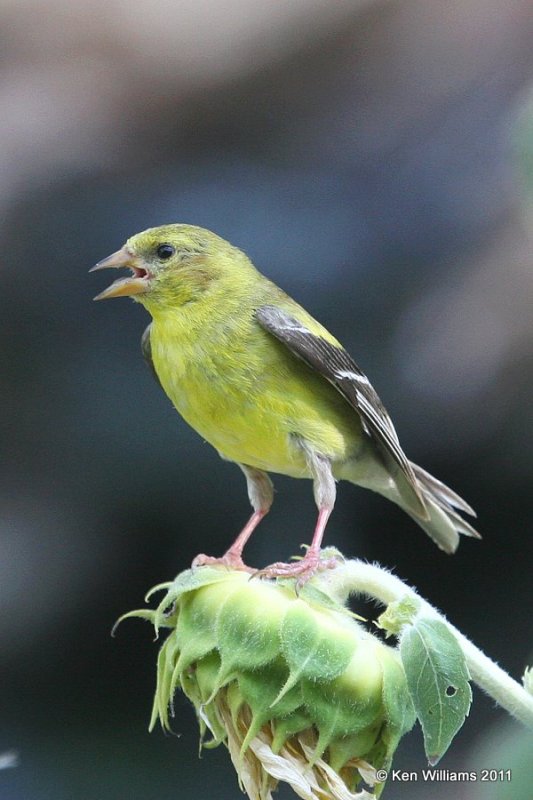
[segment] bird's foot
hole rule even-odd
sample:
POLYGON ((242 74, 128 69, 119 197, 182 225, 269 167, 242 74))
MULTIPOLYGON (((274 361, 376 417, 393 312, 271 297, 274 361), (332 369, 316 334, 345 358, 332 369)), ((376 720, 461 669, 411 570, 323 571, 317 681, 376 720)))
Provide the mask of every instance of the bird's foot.
POLYGON ((195 557, 191 565, 193 569, 197 567, 206 566, 215 566, 220 565, 232 570, 239 570, 254 573, 254 569, 246 565, 243 561, 241 555, 231 551, 231 548, 221 557, 216 557, 208 556, 204 554, 200 554, 195 557))
POLYGON ((316 572, 328 569, 334 569, 338 564, 340 559, 335 556, 331 556, 330 552, 321 552, 310 547, 307 551, 306 555, 300 560, 294 563, 276 562, 254 573, 254 577, 275 578, 297 578, 296 587, 300 588, 315 575, 316 572))

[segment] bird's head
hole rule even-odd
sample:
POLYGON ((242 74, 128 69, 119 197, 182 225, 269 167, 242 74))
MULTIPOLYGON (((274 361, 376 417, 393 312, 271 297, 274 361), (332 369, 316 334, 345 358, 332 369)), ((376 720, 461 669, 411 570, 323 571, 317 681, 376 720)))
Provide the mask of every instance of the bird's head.
POLYGON ((117 297, 130 296, 147 307, 149 311, 165 306, 179 306, 196 299, 221 279, 241 278, 254 270, 246 255, 215 234, 203 228, 182 224, 169 224, 147 230, 130 237, 121 249, 96 264, 91 271, 109 268, 127 268, 132 272, 129 276, 117 279, 94 299, 98 300, 117 297))

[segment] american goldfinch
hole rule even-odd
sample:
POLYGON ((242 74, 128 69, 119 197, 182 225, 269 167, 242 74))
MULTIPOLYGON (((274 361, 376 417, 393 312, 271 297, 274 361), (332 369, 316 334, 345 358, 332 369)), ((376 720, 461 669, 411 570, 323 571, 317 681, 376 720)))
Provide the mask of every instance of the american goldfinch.
POLYGON ((181 416, 227 460, 235 462, 244 472, 253 513, 238 537, 221 559, 198 555, 195 564, 217 563, 248 570, 242 559, 243 546, 273 503, 273 487, 267 472, 312 479, 318 517, 312 540, 303 559, 295 563, 275 563, 261 572, 269 577, 297 577, 302 584, 318 569, 333 565, 320 559, 320 548, 326 524, 334 506, 337 480, 346 480, 382 494, 405 510, 447 554, 456 551, 460 534, 480 536, 458 513, 476 514, 464 500, 405 456, 390 418, 369 380, 334 336, 282 290, 256 270, 246 254, 207 229, 183 224, 170 224, 146 230, 131 237, 122 248, 100 262, 92 269, 129 268, 132 275, 117 280, 94 299, 129 296, 146 307, 153 320, 142 335, 142 350, 161 385, 181 416))

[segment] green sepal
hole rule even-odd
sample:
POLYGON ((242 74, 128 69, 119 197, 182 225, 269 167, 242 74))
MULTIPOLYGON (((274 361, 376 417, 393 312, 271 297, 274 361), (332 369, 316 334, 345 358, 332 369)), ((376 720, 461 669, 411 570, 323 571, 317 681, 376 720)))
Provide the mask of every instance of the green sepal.
POLYGON ((368 726, 357 733, 348 735, 336 740, 329 745, 329 756, 328 760, 331 767, 338 772, 353 758, 365 757, 373 749, 381 731, 383 721, 379 719, 374 725, 368 726))
MULTIPOLYGON (((354 647, 353 628, 345 629, 337 619, 329 614, 312 610, 303 600, 296 600, 284 616, 280 631, 281 649, 289 668, 290 672, 287 682, 280 692, 278 699, 302 678, 320 682, 332 680, 343 673, 351 659, 354 647)), ((350 621, 350 625, 356 624, 350 621)))
POLYGON ((214 621, 217 617, 210 604, 199 602, 200 596, 191 593, 187 596, 183 597, 179 605, 179 611, 175 634, 176 640, 180 650, 177 666, 180 671, 184 671, 193 663, 217 647, 217 641, 214 621))
POLYGON ((168 729, 168 711, 172 696, 169 690, 169 686, 167 666, 167 655, 170 641, 169 637, 159 650, 157 661, 157 681, 149 727, 149 731, 152 731, 158 718, 163 728, 168 729))
POLYGON ((215 633, 221 655, 222 669, 225 674, 231 674, 236 670, 257 669, 274 660, 279 653, 280 642, 275 630, 280 626, 286 611, 286 603, 277 591, 267 591, 271 587, 250 582, 239 588, 224 601, 216 620, 216 629, 215 633))
POLYGON ((380 657, 383 668, 383 703, 389 725, 393 730, 398 732, 398 740, 413 727, 416 721, 416 714, 412 699, 407 685, 407 681, 403 665, 399 657, 398 651, 393 651, 385 656, 381 650, 380 657))
POLYGON ((333 740, 358 733, 368 726, 373 724, 375 720, 383 718, 380 693, 373 697, 363 696, 357 699, 350 697, 349 692, 340 691, 337 682, 320 684, 305 679, 302 683, 302 693, 306 710, 320 733, 314 758, 320 757, 333 740))
POLYGON ((413 703, 423 731, 426 755, 431 765, 435 765, 446 751, 468 714, 472 698, 468 670, 463 652, 449 627, 442 621, 427 617, 418 617, 413 624, 405 627, 400 640, 400 653, 413 703))
MULTIPOLYGON (((150 609, 137 609, 132 611, 131 611, 124 614, 119 617, 114 624, 111 630, 111 636, 114 637, 119 626, 125 619, 134 618, 146 619, 154 625, 155 611, 150 609)), ((167 627, 174 627, 171 624, 167 627)), ((158 638, 157 633, 154 638, 158 638)))
POLYGON ((406 596, 400 600, 391 602, 375 622, 376 626, 386 631, 387 638, 391 634, 398 635, 404 626, 413 622, 418 612, 420 604, 416 598, 406 596))
MULTIPOLYGON (((298 591, 298 596, 308 604, 319 609, 328 609, 350 617, 364 621, 364 618, 353 612, 348 608, 340 603, 333 597, 327 594, 318 587, 313 581, 309 581, 298 591)), ((281 585, 289 585, 289 580, 280 581, 281 585)), ((294 579, 290 582, 294 585, 294 579)))
POLYGON ((237 682, 236 681, 229 684, 226 688, 226 700, 231 716, 234 727, 238 725, 238 717, 245 703, 242 693, 237 682))
POLYGON ((200 747, 209 749, 217 746, 226 739, 226 732, 217 715, 215 706, 211 703, 206 702, 206 698, 210 695, 215 684, 220 667, 220 661, 217 653, 213 652, 207 656, 193 669, 180 673, 179 682, 182 690, 195 707, 200 728, 200 747), (205 735, 208 730, 213 739, 205 741, 205 735))
POLYGON ((149 590, 146 594, 144 598, 145 603, 148 603, 155 593, 162 591, 168 592, 168 590, 172 587, 173 583, 172 581, 168 581, 156 585, 149 590))
POLYGON ((292 713, 302 705, 302 694, 300 686, 295 686, 279 697, 279 689, 286 681, 287 669, 281 660, 274 664, 270 664, 262 669, 244 672, 239 676, 238 683, 244 700, 250 708, 252 716, 252 722, 240 751, 244 752, 261 727, 270 720, 284 717, 292 713))
POLYGON ((151 588, 144 597, 147 603, 156 592, 166 590, 166 594, 155 609, 138 609, 124 614, 117 620, 112 629, 113 636, 118 626, 126 618, 139 618, 148 620, 153 624, 156 634, 154 638, 158 638, 159 627, 174 628, 176 624, 178 601, 184 593, 190 592, 207 585, 226 580, 228 574, 219 569, 204 567, 200 569, 191 569, 179 574, 174 581, 159 584, 151 588))
POLYGON ((290 737, 310 727, 312 723, 308 714, 303 709, 298 709, 290 715, 281 719, 276 720, 274 724, 274 734, 273 741, 271 746, 274 753, 277 754, 285 744, 290 737))
POLYGON ((199 691, 201 705, 207 705, 213 692, 217 690, 219 677, 220 665, 220 660, 218 652, 212 652, 196 664, 193 672, 199 691))

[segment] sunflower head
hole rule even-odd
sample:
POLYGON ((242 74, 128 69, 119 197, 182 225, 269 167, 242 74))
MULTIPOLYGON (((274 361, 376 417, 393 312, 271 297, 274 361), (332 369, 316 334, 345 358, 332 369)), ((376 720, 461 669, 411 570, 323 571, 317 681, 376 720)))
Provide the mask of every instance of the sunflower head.
POLYGON ((204 567, 182 573, 173 582, 156 588, 167 592, 155 611, 143 610, 127 614, 149 619, 157 630, 168 627, 169 633, 159 652, 156 688, 151 727, 159 720, 164 728, 169 728, 174 693, 181 689, 195 706, 204 748, 223 744, 228 748, 241 785, 252 800, 269 800, 279 781, 287 781, 299 796, 308 800, 379 797, 384 785, 378 779, 389 767, 401 736, 414 725, 415 716, 398 653, 364 629, 351 612, 311 582, 297 596, 291 583, 250 580, 247 574, 218 568, 204 567))

